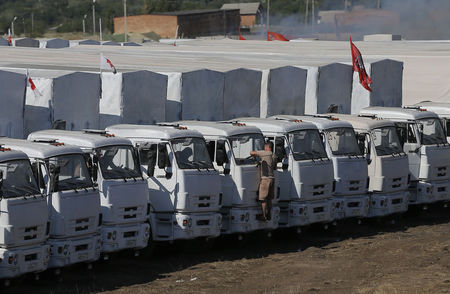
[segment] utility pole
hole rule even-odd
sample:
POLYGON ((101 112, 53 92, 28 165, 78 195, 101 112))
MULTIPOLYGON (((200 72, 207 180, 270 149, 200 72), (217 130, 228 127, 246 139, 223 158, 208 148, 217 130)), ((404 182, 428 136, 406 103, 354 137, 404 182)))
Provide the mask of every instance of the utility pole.
POLYGON ((103 19, 99 18, 99 28, 100 42, 102 42, 102 20, 103 19))
POLYGON ((381 0, 378 0, 377 5, 377 9, 381 9, 381 0))
POLYGON ((83 31, 83 38, 85 38, 85 20, 87 16, 87 15, 86 13, 83 17, 82 21, 83 31))
POLYGON ((123 0, 124 8, 124 41, 127 42, 127 8, 126 4, 127 6, 126 0, 123 0))
POLYGON ((308 18, 309 4, 309 0, 306 0, 306 4, 305 15, 305 27, 307 26, 308 22, 308 18))
POLYGON ((312 0, 312 11, 311 15, 312 13, 311 19, 312 17, 312 30, 314 33, 315 17, 315 0, 312 0))
POLYGON ((266 28, 267 32, 269 31, 269 27, 270 23, 269 23, 270 7, 270 0, 267 0, 267 15, 266 24, 266 28))
POLYGON ((93 20, 93 34, 95 37, 96 29, 95 13, 95 1, 97 0, 93 0, 92 8, 93 20))
POLYGON ((34 28, 34 13, 32 10, 31 15, 31 33, 33 36, 34 28))
POLYGON ((17 18, 15 15, 11 23, 11 26, 12 36, 15 37, 14 26, 14 22, 17 18))

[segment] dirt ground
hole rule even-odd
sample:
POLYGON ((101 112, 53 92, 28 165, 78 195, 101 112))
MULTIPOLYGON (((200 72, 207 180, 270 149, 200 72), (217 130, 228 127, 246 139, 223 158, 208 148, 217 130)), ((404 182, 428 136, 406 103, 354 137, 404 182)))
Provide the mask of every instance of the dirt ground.
POLYGON ((395 223, 372 221, 361 224, 345 223, 330 231, 324 231, 320 228, 313 228, 298 236, 292 232, 275 232, 271 239, 261 235, 253 235, 243 242, 239 242, 235 239, 219 240, 208 250, 203 242, 189 242, 168 246, 159 246, 152 256, 147 252, 136 258, 127 252, 113 257, 109 261, 96 263, 93 270, 87 271, 85 265, 63 270, 61 282, 51 274, 44 274, 38 282, 28 277, 14 281, 10 287, 1 289, 0 293, 97 293, 101 292, 118 293, 245 293, 450 293, 450 209, 434 207, 426 212, 404 216, 395 223))

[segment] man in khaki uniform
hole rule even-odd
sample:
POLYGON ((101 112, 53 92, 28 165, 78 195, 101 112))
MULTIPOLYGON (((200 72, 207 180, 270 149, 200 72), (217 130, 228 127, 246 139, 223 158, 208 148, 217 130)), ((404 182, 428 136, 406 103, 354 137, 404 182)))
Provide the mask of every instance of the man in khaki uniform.
POLYGON ((260 172, 259 195, 259 200, 261 203, 262 211, 264 220, 271 220, 272 199, 274 198, 274 169, 276 169, 277 160, 275 154, 273 154, 273 143, 269 141, 265 143, 264 150, 256 151, 251 151, 249 155, 260 158, 260 172))

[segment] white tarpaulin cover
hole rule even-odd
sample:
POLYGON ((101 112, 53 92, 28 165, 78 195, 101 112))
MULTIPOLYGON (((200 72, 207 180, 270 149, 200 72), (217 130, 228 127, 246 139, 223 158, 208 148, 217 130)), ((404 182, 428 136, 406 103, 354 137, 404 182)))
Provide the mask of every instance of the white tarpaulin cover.
POLYGON ((25 75, 7 71, 0 70, 0 87, 1 91, 0 100, 0 136, 6 136, 16 138, 23 138, 24 126, 24 111, 25 99, 26 77, 25 75))
POLYGON ((245 117, 249 116, 258 117, 260 116, 260 108, 261 82, 262 72, 243 68, 225 72, 224 95, 224 118, 226 120, 238 117, 245 117))
POLYGON ((328 112, 329 107, 333 105, 337 106, 339 113, 344 113, 349 114, 351 111, 352 79, 353 77, 352 66, 350 65, 339 63, 334 63, 319 67, 317 105, 317 113, 324 113, 328 112))
POLYGON ((104 129, 110 125, 122 123, 139 124, 154 124, 157 122, 165 121, 165 115, 167 91, 167 76, 149 71, 136 71, 138 72, 120 73, 115 74, 111 73, 102 73, 102 97, 100 100, 100 128, 104 129))
POLYGON ((14 43, 16 47, 30 47, 39 48, 40 44, 39 40, 34 39, 30 38, 22 38, 20 39, 16 39, 14 43))
POLYGON ((223 100, 224 78, 224 74, 220 72, 204 69, 181 74, 182 75, 182 89, 181 93, 182 107, 182 120, 210 120, 212 121, 223 120, 223 100))
POLYGON ((69 42, 68 40, 64 40, 59 38, 54 38, 56 39, 47 40, 46 43, 46 48, 62 48, 69 47, 69 42))
POLYGON ((52 101, 53 111, 53 121, 60 119, 67 122, 66 128, 69 130, 79 130, 87 128, 94 129, 99 129, 99 109, 100 87, 100 79, 99 74, 79 72, 64 75, 53 79, 53 97, 52 101))
POLYGON ((123 113, 123 123, 142 124, 156 124, 154 123, 165 121, 165 110, 167 94, 167 77, 168 76, 149 71, 139 71, 133 72, 123 73, 122 89, 123 113))
POLYGON ((51 103, 52 99, 53 79, 49 78, 32 77, 34 83, 36 87, 41 95, 38 94, 33 91, 29 85, 26 90, 25 121, 25 138, 32 132, 44 129, 50 128, 52 121, 52 108, 51 103))
POLYGON ((267 116, 279 114, 290 114, 297 115, 304 114, 305 106, 305 96, 307 76, 307 70, 301 68, 288 66, 272 69, 271 69, 268 77, 267 112, 267 116))
POLYGON ((372 93, 365 89, 359 82, 359 75, 355 72, 353 75, 353 85, 351 110, 353 114, 359 113, 362 108, 370 106, 402 107, 402 93, 403 71, 403 63, 394 60, 384 59, 376 62, 365 64, 366 70, 371 78, 373 83, 370 85, 373 91, 372 93))
POLYGON ((171 73, 164 73, 168 76, 167 89, 166 112, 166 121, 177 121, 182 119, 181 112, 182 112, 181 95, 181 83, 182 73, 176 72, 171 73))

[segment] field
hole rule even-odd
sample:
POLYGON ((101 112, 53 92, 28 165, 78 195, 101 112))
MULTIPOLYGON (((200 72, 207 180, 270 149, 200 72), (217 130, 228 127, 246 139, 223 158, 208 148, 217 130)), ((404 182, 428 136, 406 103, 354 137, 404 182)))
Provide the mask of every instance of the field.
POLYGON ((393 225, 389 219, 380 221, 366 221, 359 225, 354 222, 349 222, 327 231, 320 228, 311 228, 299 235, 289 231, 277 232, 269 239, 264 235, 255 234, 240 243, 235 239, 218 239, 213 246, 200 242, 189 242, 160 246, 152 254, 145 252, 138 258, 127 252, 112 257, 108 262, 97 262, 92 270, 87 271, 85 265, 64 270, 60 279, 47 273, 38 281, 28 278, 14 281, 9 288, 1 289, 1 293, 94 293, 105 292, 122 294, 127 293, 334 293, 450 293, 450 208, 434 207, 425 212, 411 213, 398 218, 393 225))

